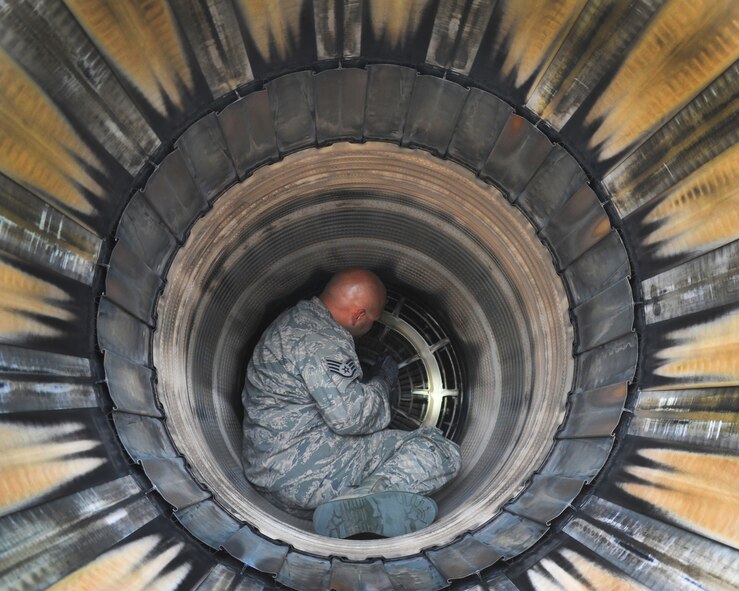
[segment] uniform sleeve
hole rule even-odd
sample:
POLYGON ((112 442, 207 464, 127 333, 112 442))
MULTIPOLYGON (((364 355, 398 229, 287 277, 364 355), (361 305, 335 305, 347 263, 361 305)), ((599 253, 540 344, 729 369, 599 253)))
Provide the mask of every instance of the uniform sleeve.
POLYGON ((317 354, 307 359, 302 371, 302 377, 322 416, 331 429, 338 434, 347 435, 357 435, 374 433, 387 427, 390 421, 389 387, 381 378, 374 378, 365 383, 360 382, 361 370, 355 367, 352 360, 336 359, 317 354))

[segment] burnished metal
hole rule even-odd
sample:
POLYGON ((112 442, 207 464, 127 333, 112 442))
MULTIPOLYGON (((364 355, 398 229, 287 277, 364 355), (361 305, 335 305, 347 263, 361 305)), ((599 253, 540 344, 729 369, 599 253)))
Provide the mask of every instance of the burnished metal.
POLYGON ((155 417, 163 416, 156 405, 154 390, 154 372, 144 365, 139 364, 111 351, 106 351, 104 357, 104 365, 107 381, 108 390, 115 404, 116 409, 129 413, 138 414, 155 417))
POLYGON ((506 510, 542 524, 547 524, 563 512, 582 489, 583 481, 578 478, 569 478, 556 475, 535 475, 521 496, 506 506, 506 510))
POLYGON ((210 500, 203 500, 198 504, 178 510, 174 514, 175 518, 187 529, 200 540, 215 549, 219 549, 227 539, 239 529, 240 524, 214 502, 210 500))
POLYGON ((468 91, 460 85, 432 76, 417 76, 414 85, 413 92, 411 96, 402 141, 403 145, 424 147, 439 155, 445 154, 455 128, 468 91))
POLYGON ((482 579, 488 587, 488 589, 495 591, 517 591, 518 589, 503 572, 492 570, 485 574, 482 575, 482 579))
POLYGON ((190 2, 182 0, 173 0, 170 5, 196 59, 200 70, 206 80, 210 94, 215 97, 222 95, 237 87, 253 80, 251 64, 247 53, 237 17, 237 10, 232 3, 224 0, 210 0, 206 2, 190 2))
POLYGON ((176 510, 183 509, 206 499, 210 496, 210 493, 204 490, 196 484, 181 458, 163 458, 161 459, 142 459, 141 464, 144 472, 164 499, 176 510))
POLYGON ((634 376, 637 364, 638 346, 636 333, 629 333, 612 341, 583 353, 577 357, 578 373, 575 387, 577 392, 587 391, 622 382, 630 382, 634 376))
POLYGON ((645 554, 630 546, 628 542, 615 535, 609 530, 603 530, 589 522, 576 517, 563 528, 566 533, 586 547, 591 548, 601 557, 621 571, 629 573, 629 576, 647 588, 678 588, 697 591, 703 587, 700 582, 688 574, 678 570, 668 563, 655 561, 645 554))
POLYGON ((578 352, 589 350, 630 332, 634 324, 634 307, 632 295, 632 289, 628 279, 624 278, 598 294, 573 309, 578 340, 578 352))
POLYGON ((545 534, 549 528, 545 525, 523 516, 514 514, 503 510, 487 524, 478 530, 472 532, 472 537, 492 548, 504 559, 508 560, 520 554, 529 548, 545 534))
POLYGON ((109 299, 103 296, 98 309, 98 342, 101 350, 110 351, 128 359, 135 364, 148 365, 150 361, 149 327, 145 324, 115 304, 109 299))
POLYGON ((281 154, 312 145, 316 144, 315 107, 313 74, 308 71, 302 71, 275 79, 267 84, 267 88, 276 134, 278 148, 281 154))
POLYGON ((382 561, 378 560, 367 563, 349 563, 334 559, 331 566, 330 589, 338 591, 353 591, 359 589, 371 589, 379 591, 393 591, 394 587, 386 571, 382 561))
POLYGON ((570 406, 563 430, 559 433, 559 437, 567 438, 574 437, 600 437, 610 435, 618 424, 627 394, 627 384, 623 382, 588 391, 574 393, 570 398, 570 406))
POLYGON ((285 561, 276 577, 278 582, 300 591, 308 591, 312 589, 324 589, 329 588, 331 576, 331 561, 324 559, 318 558, 296 552, 289 552, 285 561))
POLYGON ((476 0, 461 3, 453 2, 440 2, 434 23, 434 29, 429 44, 426 57, 426 62, 468 75, 476 57, 478 50, 496 3, 476 0))
POLYGON ((231 591, 236 577, 236 572, 219 563, 215 563, 213 567, 197 588, 196 591, 231 591))
POLYGON ((73 532, 84 527, 86 522, 106 515, 117 505, 141 494, 142 490, 133 477, 128 476, 104 483, 49 502, 45 506, 32 508, 3 517, 1 521, 6 534, 0 541, 0 561, 4 571, 41 553, 44 539, 60 533, 63 528, 73 532))
POLYGON ((409 106, 417 74, 413 69, 395 65, 372 65, 368 67, 369 73, 365 112, 364 136, 370 139, 385 139, 399 142, 402 138, 409 106))
POLYGON ((735 63, 708 85, 660 129, 656 130, 641 146, 606 174, 603 181, 622 217, 626 218, 643 206, 652 202, 662 194, 736 143, 738 133, 735 122, 736 110, 732 104, 739 75, 739 64, 735 63), (676 143, 681 149, 675 149, 676 143))
POLYGON ((285 560, 289 547, 267 539, 255 532, 248 526, 243 526, 223 543, 223 548, 230 554, 244 563, 262 572, 275 574, 279 573, 285 560))
POLYGON ((674 526, 608 501, 596 496, 590 496, 583 505, 580 512, 596 523, 606 525, 623 540, 644 553, 659 557, 659 561, 679 570, 681 565, 694 561, 694 573, 701 573, 695 580, 716 589, 729 589, 739 583, 739 567, 736 561, 736 552, 729 548, 704 537, 686 532, 674 526), (682 539, 682 544, 674 544, 677 539, 682 539))
POLYGON ((98 402, 93 384, 89 382, 62 382, 42 380, 39 375, 23 378, 14 377, 9 379, 0 375, 0 414, 7 413, 59 410, 68 409, 93 408, 98 406, 98 402))
POLYGON ((532 126, 524 118, 511 113, 480 173, 483 178, 491 180, 503 189, 509 200, 514 201, 544 161, 553 147, 544 134, 532 126))
POLYGON ((162 285, 160 277, 129 249, 124 242, 119 242, 114 248, 110 259, 105 288, 106 297, 136 317, 140 321, 150 325, 153 323, 153 315, 155 299, 162 285))
POLYGON ((181 241, 184 237, 186 230, 194 220, 207 206, 206 198, 198 189, 187 168, 186 162, 178 149, 168 155, 150 177, 144 190, 144 194, 148 202, 173 234, 181 241))
POLYGON ((95 270, 95 263, 100 254, 102 243, 99 237, 46 203, 5 176, 0 175, 0 247, 6 252, 86 284, 92 283, 95 270))
MULTIPOLYGON (((65 534, 48 526, 42 532, 53 539, 54 534, 66 541, 49 547, 42 543, 37 544, 26 550, 27 555, 21 567, 9 568, 0 575, 0 584, 7 588, 47 588, 70 572, 82 567, 115 544, 129 536, 138 529, 153 520, 157 515, 157 511, 148 499, 131 495, 112 508, 103 506, 99 512, 94 512, 90 518, 80 523, 75 523, 71 518, 69 531, 65 534)), ((23 552, 12 552, 12 559, 16 561, 23 552)), ((56 506, 52 506, 41 510, 53 511, 56 506)), ((8 568, 13 563, 7 563, 8 568)))
POLYGON ((243 178, 256 167, 271 160, 277 160, 278 156, 277 142, 270 110, 269 98, 266 89, 250 94, 233 102, 218 114, 218 120, 230 154, 240 178, 243 178))
POLYGON ((641 282, 645 300, 644 310, 646 322, 652 323, 670 319, 734 303, 734 295, 739 289, 739 240, 731 243, 641 282))
POLYGON ((352 69, 329 70, 317 74, 314 79, 316 136, 319 144, 345 139, 357 141, 361 140, 363 135, 365 103, 368 75, 366 70, 352 68, 352 69))
POLYGON ((679 390, 640 391, 634 411, 634 417, 629 424, 629 433, 635 436, 687 445, 694 449, 702 448, 732 451, 739 451, 739 431, 735 418, 735 409, 739 399, 739 390, 735 387, 679 390))
POLYGON ((572 196, 585 185, 586 179, 585 174, 575 159, 560 146, 554 146, 520 195, 516 197, 516 205, 524 211, 537 229, 541 230, 547 223, 550 217, 572 196))
POLYGON ((22 348, 0 343, 0 371, 7 373, 29 375, 49 376, 82 377, 91 378, 93 374, 90 359, 82 357, 22 348))
POLYGON ((113 412, 113 419, 116 429, 124 444, 128 453, 134 460, 139 461, 147 459, 176 458, 177 454, 168 437, 162 421, 155 418, 121 412, 113 412))
POLYGON ((200 119, 192 125, 181 135, 176 144, 196 185, 209 202, 237 179, 236 172, 216 115, 211 113, 200 119))
POLYGON ((437 550, 430 550, 426 553, 429 559, 443 576, 448 580, 461 578, 490 567, 502 557, 490 547, 482 543, 476 538, 468 534, 460 540, 437 550))
POLYGON ((590 186, 584 185, 571 196, 549 219, 544 227, 540 231, 540 235, 549 244, 559 269, 564 269, 580 256, 587 251, 607 235, 611 228, 610 222, 597 196, 590 186))
MULTIPOLYGON (((0 252, 11 265, 0 274, 0 399, 4 404, 0 476, 0 543, 10 540, 0 561, 4 588, 45 588, 58 581, 83 589, 108 580, 112 559, 122 572, 118 588, 270 589, 288 584, 304 589, 359 588, 382 565, 395 588, 434 590, 451 585, 424 556, 388 558, 375 551, 367 562, 290 553, 277 583, 247 567, 238 575, 226 555, 207 552, 177 523, 171 523, 125 474, 160 476, 162 499, 193 507, 184 458, 144 460, 145 468, 127 465, 108 443, 106 467, 79 478, 102 457, 95 451, 77 453, 41 470, 35 460, 63 452, 70 440, 44 434, 88 424, 93 414, 101 436, 114 437, 92 404, 112 405, 100 380, 118 383, 112 425, 130 416, 127 446, 146 448, 148 433, 137 420, 152 420, 151 373, 146 322, 164 328, 136 299, 149 290, 118 263, 124 249, 163 280, 178 241, 221 189, 286 153, 334 139, 402 141, 411 94, 428 106, 434 97, 412 90, 417 77, 449 89, 462 80, 467 97, 451 131, 449 111, 423 106, 407 123, 434 131, 422 145, 436 151, 449 137, 447 155, 521 202, 568 286, 581 344, 569 414, 553 448, 520 431, 554 434, 547 422, 515 421, 518 391, 540 391, 529 345, 550 338, 551 324, 532 331, 539 308, 488 313, 498 348, 482 355, 476 306, 503 284, 488 268, 469 273, 475 254, 449 238, 449 228, 472 233, 489 222, 485 206, 460 216, 460 182, 452 165, 443 173, 450 192, 429 221, 418 201, 404 204, 396 191, 408 169, 393 161, 397 174, 360 198, 344 194, 314 210, 309 200, 292 200, 249 246, 267 265, 236 266, 227 288, 252 299, 241 314, 207 319, 213 331, 228 322, 235 332, 276 311, 283 277, 318 260, 335 265, 376 264, 402 287, 415 286, 438 310, 459 310, 447 316, 472 382, 489 359, 500 359, 499 385, 473 406, 465 442, 470 471, 438 499, 443 508, 483 484, 475 471, 490 473, 506 457, 545 477, 590 478, 609 447, 635 369, 637 336, 624 333, 631 314, 626 291, 627 277, 644 297, 646 326, 638 338, 643 354, 632 416, 592 497, 544 541, 545 526, 492 507, 460 502, 460 514, 477 512, 487 520, 470 535, 508 559, 533 545, 534 551, 512 566, 496 564, 454 588, 737 588, 736 532, 726 516, 737 512, 728 476, 736 471, 736 306, 734 254, 737 235, 736 2, 679 0, 619 2, 523 0, 294 2, 157 0, 146 3, 41 0, 0 6, 0 252), (546 167, 558 153, 542 129, 588 170, 593 183, 565 196, 581 176, 546 167), (366 77, 366 93, 350 84, 351 110, 331 91, 319 101, 317 79, 366 77), (221 134, 194 141, 192 154, 162 157, 194 121, 214 132, 215 117, 221 134), (446 266, 486 286, 466 299, 442 269, 446 266), (431 253, 426 266, 408 265, 419 249, 431 253), (117 295, 100 299, 105 271, 117 295), (219 154, 233 160, 235 172, 218 167, 219 154), (120 256, 109 259, 115 224, 120 256), (94 352, 95 330, 108 368, 94 352), (115 374, 112 351, 127 369, 115 374), (320 235, 321 247, 299 237, 320 235)), ((213 347, 190 359, 182 375, 200 387, 194 406, 228 478, 238 479, 238 442, 218 442, 218 433, 237 429, 236 398, 211 403, 205 366, 237 392, 240 361, 213 362, 225 342, 211 333, 213 347)), ((279 546, 283 531, 307 526, 257 499, 258 510, 272 516, 265 533, 279 546)), ((400 541, 407 553, 444 551, 412 536, 400 541)), ((216 532, 196 529, 215 522, 193 516, 194 534, 218 543, 216 532)), ((210 283, 189 283, 198 298, 209 292, 210 283)), ((406 179, 428 192, 428 174, 406 179)), ((519 268, 511 274, 535 282, 537 273, 519 268)), ((334 170, 315 165, 310 174, 334 177, 334 170)), ((516 235, 514 227, 500 229, 501 241, 516 235)), ((278 163, 270 174, 286 174, 278 163)))
POLYGON ((616 231, 612 230, 609 234, 573 262, 564 272, 564 277, 570 289, 575 304, 577 305, 587 300, 623 278, 628 277, 631 272, 627 256, 621 239, 616 231))
POLYGON ((389 561, 385 561, 384 565, 393 584, 396 588, 421 589, 427 589, 430 591, 439 591, 447 586, 447 580, 443 577, 429 560, 424 556, 406 559, 389 561))
POLYGON ((164 270, 177 245, 175 238, 156 212, 148 202, 143 192, 138 190, 132 197, 122 214, 116 230, 116 237, 119 243, 123 244, 152 270, 162 277, 164 270))

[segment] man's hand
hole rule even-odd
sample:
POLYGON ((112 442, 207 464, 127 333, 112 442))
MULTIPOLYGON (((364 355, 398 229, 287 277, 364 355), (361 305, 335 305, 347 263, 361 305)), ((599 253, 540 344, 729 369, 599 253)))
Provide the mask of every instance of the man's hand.
POLYGON ((398 364, 390 355, 386 355, 381 358, 375 366, 376 375, 384 380, 392 387, 396 382, 398 378, 398 364))

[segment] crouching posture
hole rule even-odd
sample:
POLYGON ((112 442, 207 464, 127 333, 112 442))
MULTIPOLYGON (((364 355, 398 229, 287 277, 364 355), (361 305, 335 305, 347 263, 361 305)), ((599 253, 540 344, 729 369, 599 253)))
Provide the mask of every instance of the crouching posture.
POLYGON ((313 524, 318 534, 342 538, 364 533, 392 536, 413 532, 430 524, 436 517, 436 503, 427 496, 455 477, 461 466, 459 448, 434 427, 424 427, 412 432, 387 429, 391 416, 389 393, 397 378, 398 366, 389 356, 382 360, 365 380, 352 339, 366 333, 381 316, 387 296, 381 280, 368 270, 352 269, 334 275, 320 296, 301 302, 278 317, 263 334, 249 363, 242 397, 245 409, 243 455, 245 476, 259 491, 287 511, 301 515, 313 509, 313 524))

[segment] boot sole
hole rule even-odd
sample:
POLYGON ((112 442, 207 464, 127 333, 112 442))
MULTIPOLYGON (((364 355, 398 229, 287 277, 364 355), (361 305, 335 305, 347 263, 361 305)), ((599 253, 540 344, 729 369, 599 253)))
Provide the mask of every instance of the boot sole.
POLYGON ((426 527, 434 521, 437 513, 436 503, 431 498, 408 492, 386 491, 358 497, 338 499, 321 505, 314 510, 313 521, 315 531, 321 535, 337 538, 345 538, 361 534, 372 534, 385 537, 393 537, 414 532, 426 527))

